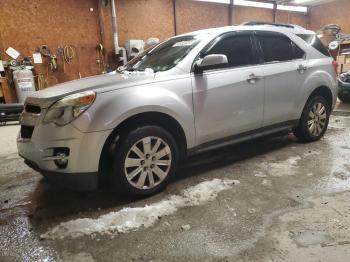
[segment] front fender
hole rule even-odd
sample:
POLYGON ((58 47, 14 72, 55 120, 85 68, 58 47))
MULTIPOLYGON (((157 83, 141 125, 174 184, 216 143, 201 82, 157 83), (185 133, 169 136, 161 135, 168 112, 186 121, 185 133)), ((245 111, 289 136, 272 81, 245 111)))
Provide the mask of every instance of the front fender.
POLYGON ((157 112, 166 114, 175 119, 183 128, 187 141, 188 147, 194 147, 195 137, 194 119, 192 101, 192 90, 189 77, 188 79, 177 80, 175 86, 168 82, 157 83, 157 85, 151 84, 111 91, 97 94, 95 102, 83 115, 72 123, 83 132, 96 132, 115 129, 120 123, 133 116, 141 113, 150 112, 157 112))

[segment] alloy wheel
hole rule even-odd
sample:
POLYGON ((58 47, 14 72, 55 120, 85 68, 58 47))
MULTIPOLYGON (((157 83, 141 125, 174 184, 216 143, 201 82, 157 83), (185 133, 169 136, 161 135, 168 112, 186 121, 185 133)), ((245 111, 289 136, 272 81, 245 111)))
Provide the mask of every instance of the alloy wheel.
POLYGON ((317 136, 321 135, 324 130, 326 125, 327 115, 327 111, 325 106, 321 103, 316 103, 312 108, 309 113, 308 118, 308 129, 311 134, 317 137, 317 136))
POLYGON ((138 189, 151 189, 163 182, 168 175, 171 167, 172 157, 170 146, 165 141, 158 137, 149 136, 141 139, 132 146, 126 156, 124 164, 124 169, 127 180, 132 186, 138 189))

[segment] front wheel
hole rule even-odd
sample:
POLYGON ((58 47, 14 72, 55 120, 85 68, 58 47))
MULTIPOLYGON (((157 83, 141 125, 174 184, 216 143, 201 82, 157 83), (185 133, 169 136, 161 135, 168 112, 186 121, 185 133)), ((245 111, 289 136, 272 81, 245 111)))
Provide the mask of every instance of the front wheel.
POLYGON ((323 136, 327 129, 330 115, 330 106, 324 97, 317 96, 310 99, 307 103, 303 111, 299 124, 293 131, 296 137, 300 140, 304 142, 312 142, 318 140, 323 136))
POLYGON ((131 131, 120 143, 113 154, 113 158, 112 179, 114 187, 119 191, 131 195, 140 195, 145 196, 154 194, 162 190, 168 184, 169 180, 177 168, 179 156, 177 144, 171 134, 166 130, 157 126, 143 126, 131 131))

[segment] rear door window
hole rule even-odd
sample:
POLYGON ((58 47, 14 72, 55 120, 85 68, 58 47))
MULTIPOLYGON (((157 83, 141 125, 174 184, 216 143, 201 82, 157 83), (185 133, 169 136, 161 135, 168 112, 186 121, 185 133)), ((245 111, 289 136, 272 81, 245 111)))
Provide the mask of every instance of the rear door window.
POLYGON ((302 57, 301 50, 296 55, 296 50, 294 46, 295 44, 287 37, 281 34, 273 33, 257 33, 256 37, 260 46, 262 53, 264 63, 269 63, 289 61, 296 59, 296 56, 302 57))

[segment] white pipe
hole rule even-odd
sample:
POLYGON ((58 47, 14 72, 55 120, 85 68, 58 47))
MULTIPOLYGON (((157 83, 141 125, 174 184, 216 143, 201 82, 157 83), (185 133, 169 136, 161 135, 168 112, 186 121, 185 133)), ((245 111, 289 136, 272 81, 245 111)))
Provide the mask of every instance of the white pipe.
POLYGON ((116 54, 119 54, 119 49, 118 29, 117 18, 116 11, 115 0, 111 0, 111 4, 112 22, 113 36, 114 42, 114 46, 116 54))

